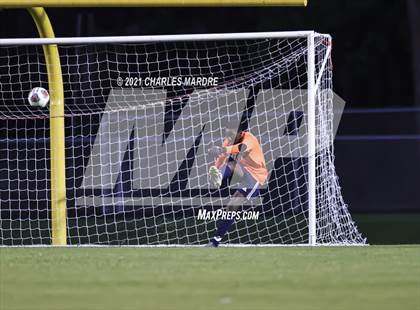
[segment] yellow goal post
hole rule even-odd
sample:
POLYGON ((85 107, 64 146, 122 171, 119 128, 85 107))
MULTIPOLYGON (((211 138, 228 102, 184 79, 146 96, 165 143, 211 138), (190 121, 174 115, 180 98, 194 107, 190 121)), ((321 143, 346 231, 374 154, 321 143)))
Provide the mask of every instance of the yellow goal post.
POLYGON ((303 6, 307 6, 307 0, 0 0, 0 7, 13 8, 36 7, 209 7, 232 6, 303 6))
MULTIPOLYGON (((67 246, 66 186, 65 163, 64 96, 62 74, 58 48, 56 44, 45 44, 43 48, 47 68, 50 97, 50 134, 51 174, 51 216, 52 230, 51 237, 53 246, 67 246)), ((55 38, 53 28, 44 7, 56 7, 60 8, 71 7, 244 7, 249 6, 253 7, 274 6, 307 6, 307 0, 99 0, 0 0, 0 8, 26 8, 34 20, 41 38, 55 38)))

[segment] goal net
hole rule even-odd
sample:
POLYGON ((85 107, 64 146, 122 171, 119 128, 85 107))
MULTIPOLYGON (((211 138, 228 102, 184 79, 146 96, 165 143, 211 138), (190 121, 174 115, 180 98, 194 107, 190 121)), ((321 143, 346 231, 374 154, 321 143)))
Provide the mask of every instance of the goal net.
MULTIPOLYGON (((137 37, 57 39, 63 76, 65 103, 65 149, 67 224, 67 243, 71 245, 87 244, 110 245, 204 245, 215 235, 217 223, 227 214, 221 212, 239 192, 250 196, 236 208, 237 214, 222 241, 227 244, 309 244, 311 228, 316 235, 316 244, 365 244, 343 199, 334 166, 334 137, 336 126, 333 101, 331 51, 330 36, 309 33, 281 33, 137 37), (251 188, 236 172, 222 180, 221 187, 209 182, 209 169, 216 159, 208 151, 222 145, 227 127, 234 127, 239 132, 252 133, 262 150, 268 174, 266 179, 251 188)), ((0 203, 0 245, 51 245, 51 212, 50 119, 49 108, 31 107, 26 98, 33 87, 49 89, 46 66, 41 40, 19 40, 0 40, 0 203)), ((229 156, 229 161, 240 165, 248 176, 253 174, 243 161, 250 153, 229 156)))

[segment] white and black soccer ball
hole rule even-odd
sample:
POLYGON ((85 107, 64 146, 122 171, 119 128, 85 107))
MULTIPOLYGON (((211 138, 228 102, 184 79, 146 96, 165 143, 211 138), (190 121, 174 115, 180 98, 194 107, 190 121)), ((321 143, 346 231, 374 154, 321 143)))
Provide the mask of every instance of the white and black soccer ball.
POLYGON ((41 87, 34 87, 30 92, 28 98, 29 104, 34 107, 44 107, 48 104, 49 100, 49 94, 47 90, 41 87))

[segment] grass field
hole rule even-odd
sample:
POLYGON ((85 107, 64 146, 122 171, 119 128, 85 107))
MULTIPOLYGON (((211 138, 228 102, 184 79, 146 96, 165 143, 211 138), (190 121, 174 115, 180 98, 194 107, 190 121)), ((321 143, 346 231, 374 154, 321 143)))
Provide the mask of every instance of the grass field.
POLYGON ((308 309, 326 310, 369 309, 420 309, 420 246, 371 246, 352 248, 307 248, 303 247, 271 248, 221 248, 217 249, 199 248, 0 248, 0 309, 175 309, 179 310, 212 309, 236 309, 240 310, 289 309, 301 310, 308 309))

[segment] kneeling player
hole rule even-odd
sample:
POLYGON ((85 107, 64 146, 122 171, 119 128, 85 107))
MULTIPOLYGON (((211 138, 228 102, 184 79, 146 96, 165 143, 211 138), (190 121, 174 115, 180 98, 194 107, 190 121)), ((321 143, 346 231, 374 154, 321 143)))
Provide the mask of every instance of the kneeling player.
MULTIPOLYGON (((225 131, 225 138, 222 147, 214 146, 209 150, 209 154, 215 157, 215 164, 210 167, 209 174, 210 183, 217 188, 221 186, 223 178, 232 178, 239 181, 238 188, 226 207, 226 211, 236 211, 248 200, 259 195, 259 189, 266 181, 268 173, 263 152, 259 142, 255 136, 247 131, 236 130, 236 126, 232 122, 228 122, 225 131)), ((213 247, 217 247, 235 220, 220 220, 217 224, 217 230, 216 234, 210 241, 208 246, 213 247)))

